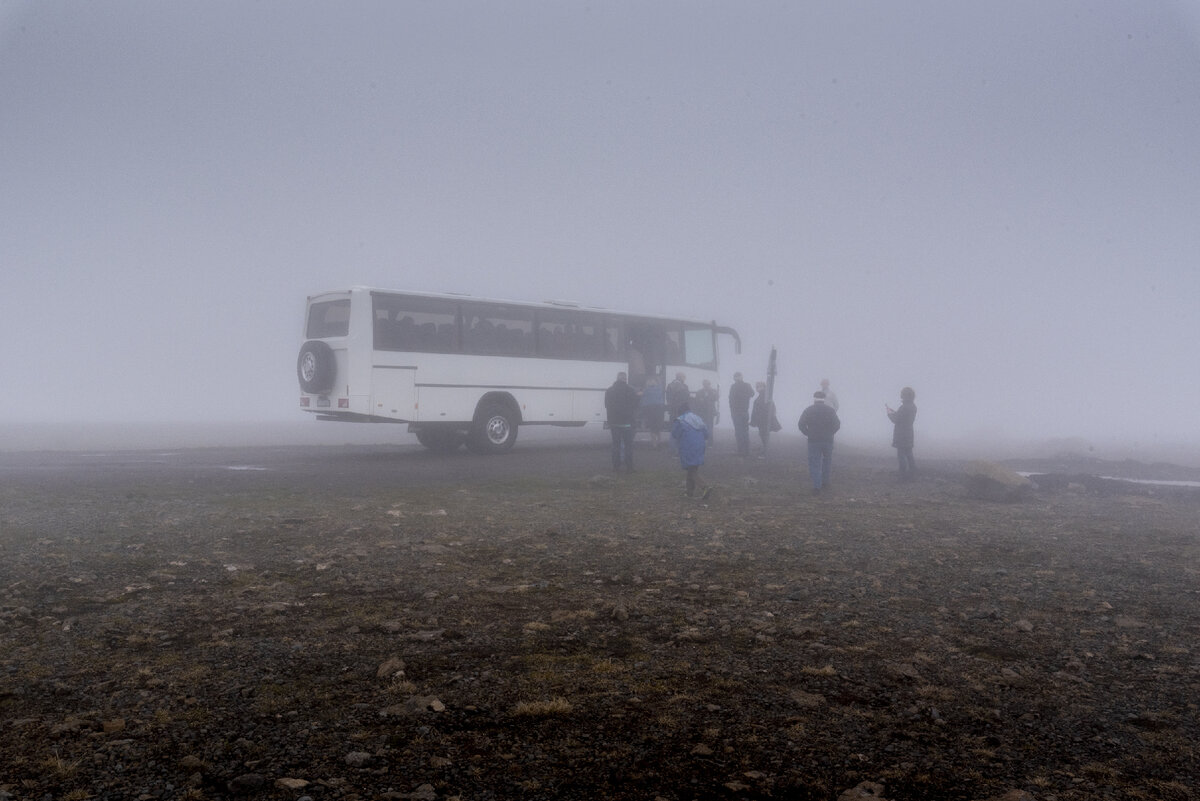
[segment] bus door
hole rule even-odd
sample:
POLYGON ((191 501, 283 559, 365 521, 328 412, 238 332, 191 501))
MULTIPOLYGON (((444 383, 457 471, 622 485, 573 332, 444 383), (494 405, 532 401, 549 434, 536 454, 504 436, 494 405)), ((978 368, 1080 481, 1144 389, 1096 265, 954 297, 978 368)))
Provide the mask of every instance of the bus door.
POLYGON ((665 369, 666 334, 665 328, 662 324, 638 321, 629 323, 627 327, 627 346, 629 366, 629 383, 637 389, 643 389, 649 376, 653 376, 657 379, 660 387, 664 387, 665 369))

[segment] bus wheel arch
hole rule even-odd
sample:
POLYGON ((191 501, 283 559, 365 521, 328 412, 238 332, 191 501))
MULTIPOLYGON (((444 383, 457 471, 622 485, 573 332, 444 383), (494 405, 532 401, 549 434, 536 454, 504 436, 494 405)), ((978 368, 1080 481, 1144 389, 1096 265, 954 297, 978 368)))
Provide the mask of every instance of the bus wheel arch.
POLYGON ((425 428, 415 431, 418 442, 429 450, 439 453, 451 453, 459 448, 464 442, 467 436, 460 430, 444 428, 425 428))
POLYGON ((311 340, 304 343, 299 352, 297 363, 297 375, 302 391, 313 394, 326 394, 332 389, 337 372, 335 355, 327 343, 317 340, 311 340))
POLYGON ((488 393, 478 403, 471 427, 466 440, 467 446, 472 452, 483 454, 493 454, 505 452, 512 448, 516 440, 518 427, 521 423, 519 407, 514 398, 506 393, 488 393))

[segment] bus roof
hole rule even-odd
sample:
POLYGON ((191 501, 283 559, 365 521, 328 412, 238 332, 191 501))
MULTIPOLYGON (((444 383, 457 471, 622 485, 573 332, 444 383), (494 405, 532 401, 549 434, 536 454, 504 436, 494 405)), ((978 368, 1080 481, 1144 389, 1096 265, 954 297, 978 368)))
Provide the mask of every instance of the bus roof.
MULTIPOLYGON (((586 306, 574 301, 562 300, 526 301, 476 296, 465 293, 399 290, 361 285, 355 285, 342 289, 319 292, 308 296, 309 301, 329 295, 342 295, 355 292, 364 293, 376 292, 417 297, 499 304, 532 308, 585 311, 652 320, 670 320, 704 326, 716 326, 715 321, 703 321, 679 316, 625 311, 596 306, 586 306)), ((736 332, 722 326, 721 331, 731 333, 736 337, 736 332)))

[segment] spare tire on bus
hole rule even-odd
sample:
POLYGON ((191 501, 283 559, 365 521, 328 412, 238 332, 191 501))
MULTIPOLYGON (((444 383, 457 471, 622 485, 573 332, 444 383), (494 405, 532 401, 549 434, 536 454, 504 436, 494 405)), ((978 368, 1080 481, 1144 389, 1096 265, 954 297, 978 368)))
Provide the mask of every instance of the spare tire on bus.
POLYGON ((336 361, 332 349, 324 342, 314 340, 304 343, 300 350, 297 363, 297 373, 301 389, 306 393, 317 394, 326 394, 332 389, 336 375, 336 361))
POLYGON ((510 450, 516 441, 518 425, 516 412, 507 404, 496 400, 481 402, 466 440, 467 449, 479 454, 496 454, 510 450))

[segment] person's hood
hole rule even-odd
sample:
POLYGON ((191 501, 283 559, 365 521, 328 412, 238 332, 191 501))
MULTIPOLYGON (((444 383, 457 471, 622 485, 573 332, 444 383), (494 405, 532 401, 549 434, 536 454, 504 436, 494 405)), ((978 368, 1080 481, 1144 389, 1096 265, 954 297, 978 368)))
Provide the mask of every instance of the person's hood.
POLYGON ((696 413, 690 411, 681 415, 678 419, 685 424, 696 430, 706 430, 706 427, 703 421, 696 413))

